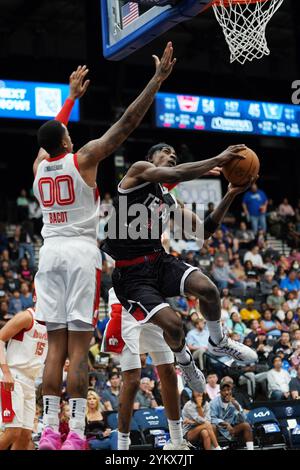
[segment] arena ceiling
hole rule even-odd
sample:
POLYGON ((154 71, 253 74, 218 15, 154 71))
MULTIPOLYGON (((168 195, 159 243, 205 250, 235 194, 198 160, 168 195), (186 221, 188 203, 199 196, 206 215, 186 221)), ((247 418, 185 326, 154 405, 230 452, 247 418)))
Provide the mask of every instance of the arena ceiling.
MULTIPOLYGON (((0 56, 7 59, 21 56, 38 58, 46 58, 58 60, 65 59, 80 61, 88 59, 89 54, 89 39, 95 41, 95 49, 99 55, 99 62, 103 62, 100 46, 100 16, 98 4, 101 0, 50 0, 0 0, 1 9, 0 26, 0 56), (93 24, 96 31, 91 31, 93 24)), ((173 40, 179 61, 178 67, 183 69, 208 71, 216 74, 230 74, 237 69, 229 64, 228 50, 221 31, 212 12, 208 11, 187 23, 179 25, 163 37, 126 59, 126 64, 141 65, 147 65, 154 48, 161 48, 167 38, 173 40)), ((300 44, 300 25, 299 17, 300 11, 299 0, 285 0, 282 6, 270 24, 268 30, 269 44, 273 53, 270 57, 263 60, 244 67, 239 73, 252 76, 269 77, 281 79, 294 75, 296 80, 300 64, 297 55, 300 44)))

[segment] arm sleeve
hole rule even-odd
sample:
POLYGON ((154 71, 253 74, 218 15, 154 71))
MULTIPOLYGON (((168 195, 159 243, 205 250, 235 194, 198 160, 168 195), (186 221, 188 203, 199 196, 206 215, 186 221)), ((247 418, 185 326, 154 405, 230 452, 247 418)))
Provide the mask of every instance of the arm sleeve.
POLYGON ((61 110, 54 120, 56 120, 67 126, 67 125, 69 121, 72 110, 75 103, 76 102, 69 98, 67 98, 61 110))

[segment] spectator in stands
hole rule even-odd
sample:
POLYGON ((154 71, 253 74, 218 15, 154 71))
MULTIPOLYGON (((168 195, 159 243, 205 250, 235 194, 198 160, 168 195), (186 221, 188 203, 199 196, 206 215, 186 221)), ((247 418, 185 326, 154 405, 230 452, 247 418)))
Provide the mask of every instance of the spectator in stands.
POLYGON ((20 282, 16 273, 14 273, 11 269, 4 274, 5 280, 5 289, 11 293, 12 294, 14 290, 19 290, 20 288, 20 282))
POLYGON ((9 301, 9 312, 8 310, 9 315, 13 316, 22 310, 22 302, 20 298, 20 292, 17 290, 16 289, 13 293, 13 294, 9 301))
POLYGON ((254 447, 253 442, 253 437, 251 427, 246 421, 246 418, 242 408, 232 395, 232 386, 227 383, 220 383, 220 395, 210 402, 211 421, 217 428, 219 433, 229 440, 230 440, 234 437, 241 437, 246 444, 248 450, 253 450, 254 447))
POLYGON ((230 267, 227 264, 226 266, 224 260, 222 257, 218 257, 215 262, 212 271, 212 275, 217 285, 220 290, 228 287, 230 288, 239 287, 243 287, 242 283, 237 280, 231 271, 230 267))
POLYGON ((66 402, 61 404, 61 411, 59 417, 59 432, 61 435, 61 440, 63 443, 66 439, 69 433, 70 408, 69 404, 70 403, 66 402))
POLYGON ((27 195, 27 193, 25 189, 22 189, 19 196, 16 201, 17 207, 18 221, 21 222, 28 219, 28 211, 29 201, 27 195))
POLYGON ((100 397, 93 391, 88 391, 87 399, 86 420, 85 434, 87 439, 89 448, 92 450, 109 450, 112 448, 111 443, 111 436, 112 430, 108 427, 100 409, 100 397))
POLYGON ((140 355, 141 365, 141 378, 146 377, 150 378, 149 379, 154 382, 157 381, 158 377, 155 371, 155 367, 151 364, 147 364, 147 360, 148 356, 147 354, 142 354, 140 355))
POLYGON ((261 318, 261 314, 259 312, 255 307, 254 309, 254 299, 250 299, 252 298, 246 300, 246 307, 244 308, 240 311, 241 319, 246 322, 248 322, 252 320, 257 320, 261 318))
POLYGON ((246 223, 241 221, 239 229, 236 232, 235 237, 238 239, 240 248, 242 250, 250 248, 250 244, 252 243, 255 238, 253 231, 248 229, 246 223))
POLYGON ((183 434, 187 441, 191 442, 193 444, 197 444, 200 442, 203 444, 204 450, 221 450, 217 440, 214 428, 210 421, 210 409, 209 402, 210 400, 208 395, 193 391, 191 399, 183 406, 182 414, 184 427, 183 428, 183 434))
POLYGON ((270 271, 267 271, 264 276, 262 280, 261 279, 260 288, 261 294, 267 298, 267 296, 271 295, 272 294, 272 290, 274 286, 278 286, 278 284, 276 280, 274 278, 274 272, 270 271))
POLYGON ((289 291, 287 295, 287 303, 290 309, 292 310, 296 310, 298 306, 299 302, 298 296, 298 292, 296 291, 289 291))
POLYGON ((289 203, 288 198, 284 198, 282 202, 279 206, 278 211, 279 215, 285 219, 289 217, 293 217, 295 216, 295 212, 291 205, 289 203))
POLYGON ((28 221, 22 223, 20 235, 19 252, 19 261, 26 256, 28 260, 29 267, 33 269, 35 266, 35 258, 34 243, 34 239, 33 224, 28 221))
POLYGON ((0 254, 2 254, 4 250, 8 248, 8 239, 6 233, 6 228, 5 224, 4 224, 0 222, 0 254))
POLYGON ((155 408, 158 406, 151 389, 151 383, 149 378, 147 377, 143 377, 140 381, 140 387, 136 395, 134 404, 134 408, 135 410, 143 408, 155 408))
POLYGON ((293 332, 292 341, 292 348, 295 349, 297 348, 298 343, 300 340, 300 331, 299 327, 293 332))
POLYGON ((259 323, 257 319, 252 319, 254 320, 250 320, 249 325, 250 330, 247 335, 246 338, 250 338, 252 342, 253 345, 260 331, 261 331, 259 323))
POLYGON ((24 283, 21 283, 20 290, 21 293, 20 298, 22 305, 22 310, 25 310, 29 308, 33 307, 33 298, 28 285, 26 282, 22 282, 24 283))
POLYGON ((240 340, 243 341, 247 333, 247 326, 243 322, 241 316, 238 312, 239 311, 233 311, 230 316, 230 318, 226 323, 229 333, 236 333, 240 336, 240 340))
POLYGON ((205 326, 205 322, 203 318, 197 318, 194 323, 194 328, 189 331, 186 337, 186 342, 189 348, 192 353, 195 360, 199 361, 200 369, 203 369, 204 365, 203 364, 203 354, 207 351, 207 347, 209 335, 210 334, 205 326))
POLYGON ((272 312, 268 309, 264 311, 262 316, 263 316, 262 320, 260 322, 260 327, 266 332, 267 338, 279 338, 281 335, 281 326, 280 322, 276 319, 274 320, 272 317, 272 312))
POLYGON ((285 359, 287 360, 292 353, 293 351, 290 340, 290 335, 287 331, 282 331, 282 333, 280 339, 275 343, 273 347, 273 351, 274 355, 278 355, 279 350, 280 352, 281 350, 284 354, 285 359))
POLYGON ((246 277, 246 285, 251 288, 256 288, 259 281, 259 277, 258 270, 257 268, 253 267, 252 261, 249 260, 245 262, 244 266, 246 277))
POLYGON ((283 295, 283 292, 279 289, 278 285, 274 285, 272 288, 272 293, 268 296, 266 301, 269 308, 278 310, 285 302, 285 299, 283 295))
POLYGON ((289 272, 289 273, 286 277, 286 278, 281 281, 280 286, 285 292, 294 291, 299 291, 300 289, 300 282, 298 278, 297 277, 297 272, 293 270, 289 272))
POLYGON ((293 328, 298 328, 298 325, 295 319, 294 318, 294 314, 293 310, 288 310, 285 315, 285 318, 281 324, 282 330, 283 331, 292 332, 293 328))
POLYGON ((5 288, 5 278, 2 276, 0 276, 0 298, 1 300, 4 296, 5 298, 6 293, 5 288))
POLYGON ((242 390, 237 387, 236 386, 234 381, 232 377, 228 376, 224 376, 221 381, 220 384, 220 388, 225 384, 229 385, 232 389, 232 395, 233 397, 238 403, 244 411, 244 412, 248 412, 249 408, 250 410, 251 404, 248 395, 244 394, 242 390))
POLYGON ((244 268, 240 261, 239 256, 236 260, 235 258, 233 265, 231 267, 231 271, 235 278, 239 281, 243 283, 245 283, 246 279, 245 269, 244 268))
POLYGON ((297 368, 297 375, 296 377, 291 379, 289 386, 289 389, 291 394, 291 398, 294 399, 299 400, 300 398, 300 363, 297 368))
POLYGON ((207 379, 206 392, 211 400, 215 398, 219 395, 220 390, 220 386, 218 383, 218 375, 212 372, 207 375, 207 379))
POLYGON ((268 204, 268 200, 266 195, 263 190, 259 190, 256 184, 251 185, 251 189, 244 194, 242 206, 247 218, 251 223, 252 229, 255 235, 257 234, 259 227, 266 232, 267 230, 266 215, 268 204))
POLYGON ((287 259, 287 260, 289 264, 289 269, 291 269, 292 265, 294 262, 298 262, 300 265, 300 252, 296 249, 292 249, 290 250, 290 254, 287 259))
POLYGON ((9 318, 8 309, 8 302, 4 300, 3 299, 0 303, 0 329, 4 326, 9 318))
POLYGON ((272 360, 273 367, 267 374, 269 397, 272 400, 278 400, 289 399, 290 397, 289 385, 291 378, 288 372, 282 368, 282 361, 280 357, 276 356, 272 360))
POLYGON ((256 366, 260 371, 261 372, 268 370, 269 370, 268 359, 269 355, 272 350, 271 346, 267 344, 267 337, 265 332, 261 329, 260 328, 257 332, 257 336, 254 341, 254 349, 256 350, 258 357, 258 365, 256 366))
POLYGON ((262 257, 260 254, 259 247, 256 245, 255 245, 247 252, 246 253, 244 257, 244 263, 247 261, 251 261, 254 268, 261 270, 264 266, 262 257))
POLYGON ((28 209, 29 211, 29 220, 32 222, 33 226, 33 231, 35 235, 41 236, 41 232, 43 224, 42 221, 42 212, 39 204, 35 197, 32 195, 30 198, 28 209))
POLYGON ((26 258, 22 258, 20 261, 20 265, 18 269, 18 272, 23 280, 31 282, 33 281, 33 275, 34 275, 33 271, 29 266, 28 261, 26 258))
POLYGON ((112 373, 109 379, 110 385, 108 389, 104 390, 102 396, 105 408, 109 411, 116 411, 118 410, 119 402, 119 395, 121 387, 121 378, 119 374, 117 373, 112 373))
POLYGON ((226 247, 225 243, 220 243, 218 248, 216 248, 215 253, 214 259, 216 260, 218 257, 222 257, 225 263, 227 264, 231 261, 232 257, 232 250, 228 247, 226 247))

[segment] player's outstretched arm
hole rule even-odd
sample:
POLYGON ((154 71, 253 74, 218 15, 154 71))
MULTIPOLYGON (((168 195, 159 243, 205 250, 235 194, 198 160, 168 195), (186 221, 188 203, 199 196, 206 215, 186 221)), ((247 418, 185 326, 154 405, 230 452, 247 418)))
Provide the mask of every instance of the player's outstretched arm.
POLYGON ((77 153, 80 169, 84 171, 96 168, 99 162, 110 155, 120 147, 120 146, 139 125, 152 103, 156 94, 163 83, 171 73, 176 62, 176 59, 173 59, 173 50, 172 43, 168 42, 162 57, 160 60, 157 56, 153 56, 155 62, 156 70, 155 74, 146 87, 134 102, 130 105, 122 116, 101 138, 91 141, 82 148, 77 153))
POLYGON ((230 147, 216 157, 198 162, 188 163, 172 167, 157 167, 150 162, 142 161, 133 164, 126 175, 126 182, 130 188, 139 184, 145 181, 157 183, 177 183, 196 179, 207 174, 212 174, 217 173, 216 169, 223 166, 235 158, 244 159, 245 157, 238 152, 246 149, 245 145, 235 145, 230 147))
POLYGON ((14 316, 11 320, 9 320, 6 324, 0 331, 0 367, 3 373, 3 377, 2 380, 5 390, 10 391, 14 390, 14 381, 9 368, 7 364, 6 358, 6 354, 5 343, 15 336, 21 331, 30 329, 33 319, 32 314, 28 311, 23 311, 14 316))
POLYGON ((210 215, 205 219, 204 224, 204 233, 205 239, 210 238, 217 229, 219 225, 223 222, 224 218, 233 202, 238 195, 246 191, 253 184, 254 184, 258 177, 252 177, 246 184, 242 186, 233 186, 230 182, 227 192, 220 203, 210 215))
MULTIPOLYGON (((67 127, 76 99, 80 99, 86 92, 90 84, 90 80, 85 80, 89 70, 86 65, 83 66, 78 66, 77 70, 72 73, 69 79, 69 84, 70 90, 69 95, 64 104, 58 115, 56 116, 55 120, 59 121, 67 127)), ((41 148, 39 151, 36 159, 33 166, 33 172, 35 176, 37 169, 39 165, 44 159, 49 158, 49 154, 45 150, 41 148)))

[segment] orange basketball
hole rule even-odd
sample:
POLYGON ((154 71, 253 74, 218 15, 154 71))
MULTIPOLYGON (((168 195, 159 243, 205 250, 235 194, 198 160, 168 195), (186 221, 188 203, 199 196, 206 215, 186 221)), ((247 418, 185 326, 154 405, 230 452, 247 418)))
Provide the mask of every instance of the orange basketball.
POLYGON ((234 185, 237 186, 242 186, 246 184, 252 177, 258 176, 260 167, 260 162, 255 152, 249 148, 244 149, 238 153, 247 157, 244 159, 239 159, 237 158, 232 160, 223 167, 223 173, 226 179, 234 185))

